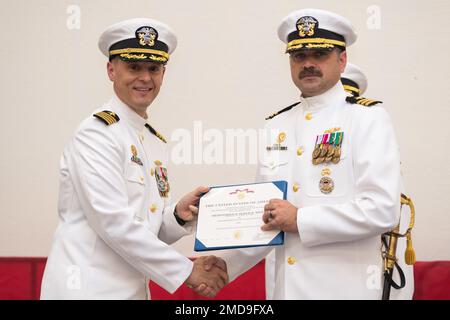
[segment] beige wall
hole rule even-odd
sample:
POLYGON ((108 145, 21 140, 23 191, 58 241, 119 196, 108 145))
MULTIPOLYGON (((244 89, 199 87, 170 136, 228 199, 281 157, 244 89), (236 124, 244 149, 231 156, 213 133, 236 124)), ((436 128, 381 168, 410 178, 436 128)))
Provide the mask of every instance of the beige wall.
MULTIPOLYGON (((450 155, 448 147, 449 133, 447 126, 450 114, 448 53, 450 49, 448 21, 450 3, 446 0, 416 1, 277 1, 265 0, 217 1, 199 0, 177 1, 125 1, 51 0, 31 1, 2 1, 0 14, 1 112, 0 123, 2 156, 0 160, 0 256, 44 256, 48 254, 57 220, 58 166, 63 147, 81 120, 110 97, 111 87, 105 72, 106 61, 97 48, 97 38, 105 27, 122 19, 139 16, 148 16, 164 21, 175 29, 179 39, 179 45, 168 66, 162 92, 150 110, 153 125, 169 138, 176 129, 184 128, 192 132, 195 120, 201 120, 204 129, 259 128, 264 125, 264 117, 298 100, 298 93, 290 80, 288 62, 275 32, 279 21, 292 10, 312 6, 338 12, 353 21, 360 38, 349 50, 349 60, 363 68, 369 79, 369 88, 365 96, 383 100, 395 124, 401 148, 406 189, 415 201, 417 213, 414 241, 419 260, 450 260, 450 209, 448 200, 450 155), (80 8, 80 28, 71 29, 73 13, 66 13, 70 4, 80 8), (380 10, 380 19, 373 15, 371 4, 380 10)), ((253 181, 256 165, 185 164, 172 166, 169 170, 175 198, 199 184, 210 185, 253 181)), ((192 256, 193 237, 177 242, 176 249, 192 256)))

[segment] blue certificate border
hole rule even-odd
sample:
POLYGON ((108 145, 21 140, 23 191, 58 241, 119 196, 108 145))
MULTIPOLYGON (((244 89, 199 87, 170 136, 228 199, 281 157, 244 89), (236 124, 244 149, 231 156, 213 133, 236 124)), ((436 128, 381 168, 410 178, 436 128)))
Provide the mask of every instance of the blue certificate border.
MULTIPOLYGON (((273 246, 280 245, 284 244, 284 232, 280 231, 268 244, 240 246, 232 246, 210 247, 206 247, 202 242, 195 238, 194 249, 197 252, 202 251, 219 250, 241 248, 257 247, 266 246, 273 246)), ((280 180, 278 181, 271 181, 255 183, 248 183, 216 186, 210 187, 210 189, 228 187, 247 185, 263 184, 272 183, 276 185, 279 190, 283 192, 283 199, 285 200, 287 197, 287 188, 288 184, 287 181, 280 180)))

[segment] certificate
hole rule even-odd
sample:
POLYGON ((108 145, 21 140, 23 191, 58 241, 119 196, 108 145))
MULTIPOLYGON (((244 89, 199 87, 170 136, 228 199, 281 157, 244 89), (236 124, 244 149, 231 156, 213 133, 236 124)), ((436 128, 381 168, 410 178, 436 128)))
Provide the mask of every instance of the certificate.
POLYGON ((284 232, 279 230, 264 231, 260 230, 263 223, 262 217, 264 212, 264 206, 268 203, 270 199, 286 199, 287 187, 287 181, 275 181, 273 182, 211 187, 209 192, 204 195, 200 198, 197 228, 194 250, 201 251, 227 249, 261 246, 280 245, 284 243, 284 232))

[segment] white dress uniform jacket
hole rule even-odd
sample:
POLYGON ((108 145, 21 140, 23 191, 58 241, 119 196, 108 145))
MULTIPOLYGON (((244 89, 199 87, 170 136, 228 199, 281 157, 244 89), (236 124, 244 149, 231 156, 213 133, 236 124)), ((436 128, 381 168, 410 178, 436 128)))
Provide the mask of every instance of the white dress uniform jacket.
POLYGON ((149 297, 148 280, 152 280, 168 291, 173 292, 182 284, 192 271, 192 262, 168 245, 192 231, 193 225, 187 225, 185 229, 178 224, 173 214, 174 206, 168 205, 168 198, 160 196, 153 170, 157 167, 154 162, 160 160, 162 167, 167 167, 168 159, 165 144, 145 127, 146 121, 113 95, 112 100, 97 111, 109 110, 117 114, 121 120, 109 125, 91 116, 82 123, 71 141, 65 148, 61 163, 59 206, 59 222, 43 277, 41 299, 145 299, 149 297), (132 160, 133 145, 141 162, 132 160))
MULTIPOLYGON (((380 235, 391 229, 398 223, 400 214, 400 167, 399 152, 393 127, 387 112, 380 106, 366 107, 346 102, 346 94, 340 82, 322 95, 308 98, 301 97, 299 104, 288 111, 281 113, 267 123, 266 128, 272 138, 266 145, 273 146, 279 133, 285 133, 285 141, 281 144, 288 149, 264 151, 259 164, 259 181, 288 180, 287 200, 299 208, 297 214, 298 233, 285 233, 285 244, 274 249, 276 257, 274 299, 381 299, 383 280, 383 270, 380 235), (340 160, 337 164, 333 163, 314 165, 311 160, 317 136, 332 128, 337 128, 344 133, 340 160), (321 193, 319 185, 325 167, 334 183, 334 190, 328 194, 321 193)), ((263 247, 236 251, 224 257, 232 280, 267 255, 274 247, 263 247)), ((390 296, 410 299, 412 295, 411 279, 407 279, 409 287, 390 296)))

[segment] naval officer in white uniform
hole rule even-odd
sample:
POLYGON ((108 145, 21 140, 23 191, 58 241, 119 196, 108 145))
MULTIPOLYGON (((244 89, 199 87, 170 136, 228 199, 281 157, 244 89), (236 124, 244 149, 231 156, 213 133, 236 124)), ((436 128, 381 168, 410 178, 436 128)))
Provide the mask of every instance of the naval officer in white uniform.
MULTIPOLYGON (((345 69, 341 76, 341 82, 345 90, 349 96, 359 97, 364 94, 368 86, 368 81, 366 76, 362 70, 357 66, 348 62, 347 63, 345 69)), ((265 257, 265 277, 266 299, 270 300, 273 299, 275 283, 275 249, 270 254, 265 257)), ((414 284, 412 280, 413 278, 412 271, 413 273, 413 268, 404 264, 403 259, 399 259, 398 263, 411 281, 405 283, 406 288, 402 288, 404 292, 406 289, 412 294, 414 284)), ((405 241, 400 241, 397 245, 397 252, 402 253, 406 250, 406 245, 405 241)), ((404 231, 408 224, 407 213, 403 213, 401 219, 403 227, 400 229, 404 231)), ((395 298, 399 291, 392 290, 391 297, 395 298)), ((400 282, 396 272, 395 275, 395 281, 400 282)), ((405 297, 404 293, 402 296, 405 297)))
POLYGON ((107 70, 109 78, 113 83, 114 93, 110 101, 97 110, 81 124, 66 147, 61 160, 59 206, 59 222, 43 277, 41 299, 149 299, 148 281, 152 280, 168 291, 172 293, 185 282, 188 286, 201 288, 205 295, 212 296, 227 283, 227 273, 217 267, 205 272, 202 257, 192 262, 172 248, 170 244, 191 232, 195 225, 199 195, 209 189, 200 187, 185 196, 175 205, 170 204, 170 175, 167 171, 168 157, 165 139, 149 123, 147 108, 157 96, 162 83, 166 64, 177 43, 175 35, 167 25, 153 19, 132 19, 117 23, 106 29, 99 39, 99 47, 103 54, 108 57, 107 70))
MULTIPOLYGON (((275 249, 276 258, 274 299, 381 299, 383 280, 383 264, 380 235, 394 228, 399 221, 400 203, 400 159, 395 133, 388 113, 376 100, 351 98, 339 82, 347 60, 346 47, 355 42, 356 36, 350 21, 336 14, 318 9, 303 9, 292 13, 284 19, 278 29, 279 38, 287 44, 292 80, 301 92, 300 101, 268 117, 266 127, 270 137, 265 146, 259 165, 259 181, 287 180, 289 185, 287 200, 273 199, 265 208, 262 230, 276 229, 285 231, 285 243, 275 249)), ((223 256, 228 266, 230 279, 234 279, 269 253, 272 247, 240 250, 223 256)), ((397 297, 411 299, 412 291, 402 290, 397 297)))

